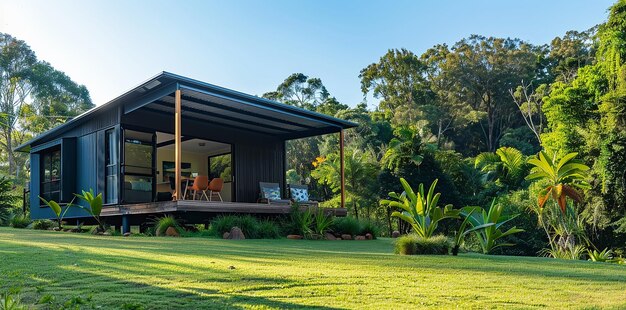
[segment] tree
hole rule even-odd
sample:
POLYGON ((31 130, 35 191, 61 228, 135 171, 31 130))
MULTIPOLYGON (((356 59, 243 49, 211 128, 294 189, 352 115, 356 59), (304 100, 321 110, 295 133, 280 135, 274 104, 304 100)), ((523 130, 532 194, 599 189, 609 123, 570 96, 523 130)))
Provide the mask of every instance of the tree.
POLYGON ((477 156, 475 160, 475 167, 484 173, 485 173, 485 181, 495 181, 498 186, 503 186, 506 190, 515 189, 521 185, 526 169, 526 163, 524 155, 517 149, 509 147, 499 147, 495 153, 482 153, 477 156))
MULTIPOLYGON (((371 213, 371 208, 375 203, 378 192, 376 188, 376 181, 379 168, 371 153, 371 152, 348 149, 344 153, 345 183, 345 192, 347 203, 352 205, 352 210, 357 219, 359 216, 359 209, 365 206, 367 212, 366 216, 368 219, 371 213)), ((334 200, 338 200, 341 189, 341 180, 340 161, 339 154, 336 152, 324 157, 319 157, 315 163, 316 169, 312 171, 311 175, 321 183, 330 186, 335 196, 334 200)))
POLYGON ((484 145, 487 151, 495 151, 500 138, 507 128, 510 128, 520 123, 516 117, 517 109, 508 91, 525 80, 533 80, 541 72, 540 65, 537 60, 544 50, 518 39, 505 39, 473 35, 468 38, 457 42, 445 56, 445 62, 440 62, 441 69, 450 80, 449 88, 454 89, 459 99, 470 105, 473 110, 482 113, 484 117, 479 124, 482 132, 484 145))
POLYGON ((394 124, 405 125, 416 122, 419 118, 419 110, 418 106, 424 104, 432 99, 432 93, 429 88, 426 76, 426 65, 413 53, 405 49, 396 49, 388 51, 385 55, 380 58, 379 62, 371 64, 365 68, 361 70, 359 77, 361 80, 361 89, 364 95, 372 93, 375 98, 381 99, 379 105, 379 109, 383 112, 388 115, 394 124))
POLYGON ((276 91, 270 92, 263 94, 263 97, 269 99, 274 100, 291 105, 310 110, 314 112, 321 103, 331 98, 328 92, 322 82, 320 78, 311 78, 301 73, 294 73, 288 77, 277 87, 276 91))
POLYGON ((93 106, 88 92, 84 86, 79 86, 63 73, 54 69, 50 64, 37 60, 36 55, 25 42, 17 39, 7 34, 0 33, 0 112, 3 118, 0 124, 0 145, 8 163, 8 175, 17 176, 16 157, 13 149, 32 135, 42 132, 80 113, 93 106))

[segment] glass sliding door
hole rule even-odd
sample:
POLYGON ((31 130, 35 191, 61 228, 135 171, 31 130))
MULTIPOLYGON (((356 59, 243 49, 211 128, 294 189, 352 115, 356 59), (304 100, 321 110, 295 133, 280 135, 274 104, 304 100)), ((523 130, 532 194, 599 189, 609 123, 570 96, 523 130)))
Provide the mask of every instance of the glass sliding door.
POLYGON ((155 134, 125 129, 124 132, 124 153, 122 166, 123 176, 123 202, 128 203, 134 203, 149 202, 153 201, 155 189, 155 181, 156 173, 154 157, 155 151, 155 134))
POLYGON ((107 204, 114 204, 118 202, 118 181, 119 141, 117 131, 114 129, 110 129, 105 132, 105 202, 107 204))

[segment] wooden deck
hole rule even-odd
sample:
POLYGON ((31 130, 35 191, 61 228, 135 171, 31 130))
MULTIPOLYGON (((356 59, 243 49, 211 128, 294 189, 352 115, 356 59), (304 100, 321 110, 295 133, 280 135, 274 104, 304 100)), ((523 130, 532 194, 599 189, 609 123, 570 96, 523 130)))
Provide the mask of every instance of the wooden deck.
MULTIPOLYGON (((284 215, 290 213, 291 206, 286 204, 268 204, 252 203, 230 202, 215 202, 187 200, 181 200, 177 201, 169 201, 145 203, 120 205, 116 206, 105 206, 102 211, 102 216, 108 217, 112 216, 135 215, 143 215, 169 213, 191 213, 222 214, 248 214, 271 215, 284 215)), ((344 208, 329 208, 324 211, 337 216, 346 216, 348 211, 344 208)), ((305 206, 300 208, 307 208, 305 206)))

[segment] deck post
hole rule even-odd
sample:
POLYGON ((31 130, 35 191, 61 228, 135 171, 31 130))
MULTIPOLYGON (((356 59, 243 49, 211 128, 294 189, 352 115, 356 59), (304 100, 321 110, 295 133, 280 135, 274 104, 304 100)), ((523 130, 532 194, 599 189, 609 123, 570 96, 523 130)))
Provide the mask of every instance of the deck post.
POLYGON ((181 90, 177 89, 175 92, 175 191, 176 195, 175 200, 182 200, 181 177, 181 151, 182 153, 181 144, 181 138, 182 134, 181 129, 181 123, 182 119, 181 114, 181 90))
POLYGON ((345 208, 345 177, 344 156, 344 131, 342 128, 339 133, 340 139, 339 137, 340 155, 340 171, 341 191, 341 208, 345 208))
POLYGON ((131 233, 130 232, 129 215, 123 215, 122 218, 122 234, 129 233, 131 233))

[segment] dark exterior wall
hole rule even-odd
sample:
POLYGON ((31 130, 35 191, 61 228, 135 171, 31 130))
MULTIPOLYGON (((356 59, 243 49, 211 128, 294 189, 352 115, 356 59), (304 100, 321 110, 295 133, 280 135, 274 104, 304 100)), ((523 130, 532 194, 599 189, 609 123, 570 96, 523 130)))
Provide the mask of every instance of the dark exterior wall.
MULTIPOLYGON (((69 201, 73 198, 73 193, 79 193, 83 190, 93 189, 98 193, 102 193, 104 189, 104 131, 118 124, 119 117, 118 108, 101 112, 83 124, 65 131, 38 143, 32 146, 31 156, 31 180, 30 207, 32 219, 55 218, 54 213, 47 207, 42 207, 39 197, 40 191, 40 157, 38 152, 44 151, 49 147, 62 144, 62 181, 65 185, 62 194, 62 200, 69 201)), ((65 218, 81 217, 88 216, 84 210, 77 208, 72 208, 66 213, 65 218)), ((80 203, 76 199, 74 203, 80 203)))

